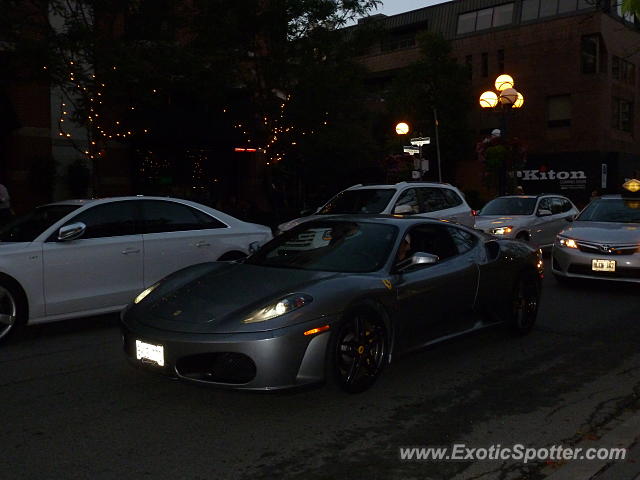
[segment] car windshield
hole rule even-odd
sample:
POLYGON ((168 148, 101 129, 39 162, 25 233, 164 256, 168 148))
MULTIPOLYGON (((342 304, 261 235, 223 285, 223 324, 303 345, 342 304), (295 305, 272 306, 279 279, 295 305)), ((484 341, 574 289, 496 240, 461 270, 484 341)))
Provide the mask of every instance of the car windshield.
POLYGON ((504 197, 502 198, 497 198, 489 202, 480 210, 479 215, 532 215, 536 204, 536 198, 524 197, 504 197))
POLYGON ((397 235, 398 230, 395 226, 377 223, 346 221, 332 221, 328 222, 308 222, 278 236, 253 255, 247 259, 245 263, 262 266, 306 270, 352 273, 363 273, 376 271, 383 267, 389 256, 397 235))
POLYGON ((359 190, 348 190, 340 193, 334 197, 320 210, 319 214, 348 214, 365 213, 372 214, 381 213, 388 204, 395 192, 395 189, 361 189, 359 190))
POLYGON ((18 217, 0 229, 0 242, 31 242, 56 222, 78 208, 80 205, 48 205, 39 207, 27 214, 18 217))
POLYGON ((598 199, 593 201, 582 211, 577 220, 582 221, 605 222, 636 223, 640 223, 640 199, 636 200, 627 200, 620 198, 615 199, 598 199))

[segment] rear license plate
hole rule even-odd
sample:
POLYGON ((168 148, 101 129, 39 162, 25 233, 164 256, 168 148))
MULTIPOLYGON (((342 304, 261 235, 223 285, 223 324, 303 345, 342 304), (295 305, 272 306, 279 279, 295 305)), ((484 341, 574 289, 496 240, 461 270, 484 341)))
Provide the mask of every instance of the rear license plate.
POLYGON ((611 272, 615 272, 616 268, 616 261, 611 260, 597 259, 592 259, 592 270, 594 271, 611 272))
POLYGON ((140 341, 141 340, 136 340, 136 358, 141 361, 147 363, 154 363, 161 367, 165 365, 164 358, 164 349, 162 345, 155 345, 140 341))

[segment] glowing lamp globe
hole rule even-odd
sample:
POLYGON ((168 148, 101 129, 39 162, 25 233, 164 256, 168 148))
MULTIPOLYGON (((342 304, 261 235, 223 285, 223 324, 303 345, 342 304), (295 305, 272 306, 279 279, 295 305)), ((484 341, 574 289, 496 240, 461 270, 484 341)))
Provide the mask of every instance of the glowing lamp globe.
POLYGON ((521 108, 524 102, 524 98, 523 95, 519 92, 517 92, 517 98, 514 104, 513 103, 513 108, 521 108))
POLYGON ((507 106, 512 105, 517 101, 518 97, 518 93, 515 89, 511 88, 507 88, 501 91, 499 99, 502 104, 507 106))
POLYGON ((491 108, 495 107, 498 103, 498 97, 496 93, 492 91, 485 91, 480 97, 479 101, 481 108, 491 108))
POLYGON ((503 75, 498 76, 495 82, 495 88, 500 92, 506 89, 515 87, 514 86, 514 81, 512 77, 506 74, 501 74, 503 75))
POLYGON ((395 129, 397 134, 400 135, 404 135, 408 133, 409 131, 409 126, 406 122, 401 122, 396 125, 395 129))

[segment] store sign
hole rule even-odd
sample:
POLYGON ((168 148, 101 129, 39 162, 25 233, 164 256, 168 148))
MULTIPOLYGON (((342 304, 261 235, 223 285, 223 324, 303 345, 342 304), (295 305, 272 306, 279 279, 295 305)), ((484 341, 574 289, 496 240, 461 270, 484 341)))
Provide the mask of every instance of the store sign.
POLYGON ((516 172, 517 177, 525 181, 554 180, 565 180, 569 179, 574 180, 587 179, 585 172, 581 170, 563 171, 559 171, 557 172, 551 169, 547 171, 535 170, 521 170, 516 172))
POLYGON ((587 173, 583 170, 557 170, 541 167, 540 169, 520 170, 516 172, 516 177, 522 182, 540 182, 543 191, 566 190, 582 190, 586 189, 587 183, 587 173), (542 187, 543 182, 550 185, 542 187))

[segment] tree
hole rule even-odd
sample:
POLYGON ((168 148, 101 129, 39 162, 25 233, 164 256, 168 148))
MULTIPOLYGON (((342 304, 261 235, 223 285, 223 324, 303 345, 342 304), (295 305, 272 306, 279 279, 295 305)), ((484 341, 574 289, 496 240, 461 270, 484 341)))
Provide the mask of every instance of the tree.
MULTIPOLYGON (((391 99, 391 112, 395 118, 407 119, 413 127, 414 133, 432 137, 432 148, 435 138, 435 112, 438 117, 440 149, 442 156, 443 179, 451 179, 457 159, 466 157, 471 144, 470 133, 466 120, 472 105, 472 96, 467 68, 457 64, 451 53, 451 47, 448 41, 438 34, 424 32, 417 39, 421 52, 421 58, 396 78, 391 99)), ((436 153, 430 153, 431 165, 435 164, 436 153)))
POLYGON ((139 147, 171 138, 193 143, 215 143, 210 138, 254 146, 271 166, 293 153, 293 158, 304 158, 305 139, 340 118, 346 122, 350 115, 343 110, 354 106, 345 97, 354 93, 355 85, 336 90, 331 84, 344 78, 355 79, 352 56, 365 29, 358 29, 358 34, 346 35, 339 28, 376 7, 381 0, 247 0, 239 3, 220 0, 3 0, 5 14, 0 20, 0 26, 13 48, 14 74, 45 79, 62 91, 60 134, 91 160, 104 156, 108 145, 114 141, 132 143, 139 147), (68 124, 76 124, 85 128, 87 138, 77 141, 68 124))

